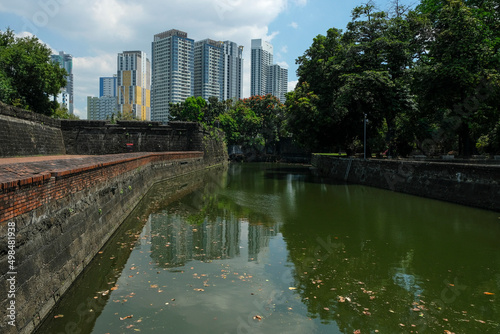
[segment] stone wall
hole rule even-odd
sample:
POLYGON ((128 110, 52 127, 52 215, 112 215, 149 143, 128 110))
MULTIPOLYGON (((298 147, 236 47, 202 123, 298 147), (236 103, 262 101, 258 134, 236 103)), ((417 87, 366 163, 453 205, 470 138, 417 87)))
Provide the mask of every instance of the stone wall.
POLYGON ((223 133, 218 129, 204 130, 198 123, 184 122, 171 122, 166 126, 158 122, 122 121, 112 124, 106 121, 70 120, 58 120, 14 107, 6 105, 0 102, 0 157, 32 156, 39 155, 98 155, 141 152, 168 152, 191 151, 204 151, 206 161, 225 162, 228 158, 227 149, 223 141, 223 133))
POLYGON ((319 175, 345 181, 351 183, 360 184, 430 198, 496 211, 500 211, 500 165, 482 165, 436 162, 403 161, 395 160, 367 160, 330 157, 319 155, 313 155, 313 165, 319 175))
POLYGON ((65 154, 65 150, 62 133, 60 127, 60 121, 45 116, 0 103, 0 157, 28 156, 33 155, 54 155, 65 154))
POLYGON ((179 122, 171 122, 167 125, 162 125, 157 122, 125 121, 118 121, 116 125, 105 121, 61 120, 61 127, 67 154, 77 154, 81 155, 96 154, 108 154, 134 152, 161 152, 184 151, 198 151, 202 150, 203 131, 197 123, 179 122))
MULTIPOLYGON (((153 184, 158 181, 203 169, 207 166, 204 161, 202 152, 178 152, 150 154, 139 153, 105 156, 101 158, 108 161, 85 165, 76 168, 52 171, 14 182, 3 182, 0 187, 0 267, 8 269, 7 229, 8 225, 16 224, 16 327, 7 326, 6 321, 0 322, 0 333, 31 333, 102 247, 153 184)), ((0 296, 1 302, 0 317, 5 320, 7 308, 7 295, 3 293, 0 296)), ((2 269, 0 283, 0 291, 8 291, 7 273, 2 269)))

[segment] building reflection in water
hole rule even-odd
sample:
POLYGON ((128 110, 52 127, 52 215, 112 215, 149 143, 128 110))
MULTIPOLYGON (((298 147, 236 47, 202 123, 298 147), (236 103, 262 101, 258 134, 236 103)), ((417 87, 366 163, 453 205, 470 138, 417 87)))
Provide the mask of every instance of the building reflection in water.
POLYGON ((242 224, 248 224, 248 261, 258 261, 259 253, 268 248, 270 239, 279 233, 279 225, 271 226, 256 224, 251 224, 245 219, 240 220, 236 218, 226 219, 219 217, 213 222, 205 222, 199 225, 187 223, 185 218, 177 214, 164 213, 152 214, 149 218, 151 226, 151 231, 152 257, 158 266, 168 268, 181 267, 193 260, 208 262, 215 260, 230 259, 240 256, 240 244, 243 248, 247 245, 241 245, 242 224))

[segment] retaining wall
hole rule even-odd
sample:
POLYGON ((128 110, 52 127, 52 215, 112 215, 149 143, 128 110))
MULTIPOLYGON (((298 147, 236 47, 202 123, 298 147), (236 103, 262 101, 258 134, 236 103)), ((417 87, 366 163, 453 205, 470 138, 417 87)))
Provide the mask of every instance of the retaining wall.
POLYGON ((4 268, 8 268, 7 229, 9 225, 16 225, 16 251, 15 258, 16 286, 15 311, 17 328, 6 324, 8 299, 6 294, 0 295, 1 301, 0 317, 4 319, 0 324, 0 333, 31 333, 47 314, 84 268, 98 252, 148 190, 155 182, 206 168, 202 152, 178 152, 176 153, 142 153, 102 156, 98 163, 83 164, 74 168, 43 172, 36 176, 13 182, 2 182, 0 189, 0 266, 2 270, 2 276, 0 280, 0 291, 9 291, 8 274, 4 268))
POLYGON ((451 163, 387 160, 367 160, 331 157, 319 155, 313 155, 312 163, 319 175, 345 181, 351 183, 366 185, 444 201, 496 211, 500 211, 500 165, 483 165, 451 163))
POLYGON ((43 115, 30 112, 11 106, 6 105, 0 102, 0 157, 24 156, 37 155, 54 155, 65 154, 65 149, 62 132, 60 126, 60 121, 47 117, 43 115))

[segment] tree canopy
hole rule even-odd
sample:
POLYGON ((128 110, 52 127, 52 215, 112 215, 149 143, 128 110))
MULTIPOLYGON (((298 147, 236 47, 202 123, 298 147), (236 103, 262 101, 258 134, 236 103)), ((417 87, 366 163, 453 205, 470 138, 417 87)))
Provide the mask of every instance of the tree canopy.
POLYGON ((390 13, 376 10, 372 2, 354 8, 345 32, 334 28, 329 29, 325 36, 319 34, 305 54, 297 59, 299 84, 294 92, 288 93, 286 116, 289 131, 299 142, 315 150, 328 151, 345 150, 349 152, 361 148, 364 114, 368 119, 368 150, 405 155, 417 150, 426 154, 444 153, 455 150, 466 156, 479 152, 498 152, 500 148, 498 95, 499 91, 500 46, 498 3, 492 0, 424 0, 414 11, 402 5, 396 0, 390 13))
POLYGON ((66 85, 66 71, 57 64, 52 62, 50 58, 51 51, 47 46, 43 44, 35 37, 15 37, 14 32, 8 28, 6 32, 0 32, 0 100, 5 103, 21 107, 25 109, 50 116, 54 114, 58 108, 58 104, 55 98, 59 93, 61 88, 66 85))

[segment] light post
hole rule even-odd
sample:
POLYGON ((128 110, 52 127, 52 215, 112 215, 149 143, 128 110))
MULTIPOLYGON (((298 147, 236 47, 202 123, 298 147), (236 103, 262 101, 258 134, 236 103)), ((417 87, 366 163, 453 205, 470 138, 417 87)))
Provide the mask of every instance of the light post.
POLYGON ((364 160, 366 160, 366 129, 367 119, 367 115, 368 114, 364 113, 364 160))

